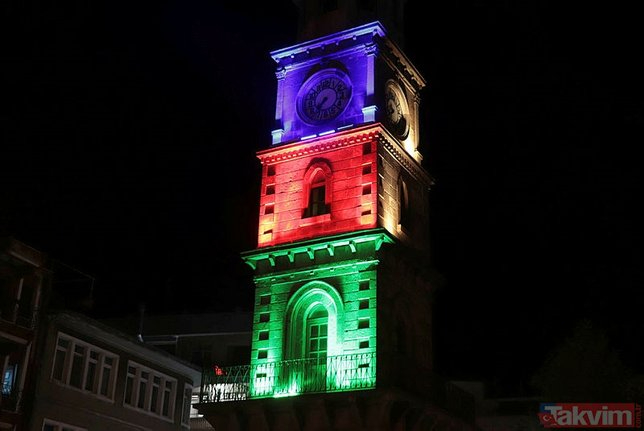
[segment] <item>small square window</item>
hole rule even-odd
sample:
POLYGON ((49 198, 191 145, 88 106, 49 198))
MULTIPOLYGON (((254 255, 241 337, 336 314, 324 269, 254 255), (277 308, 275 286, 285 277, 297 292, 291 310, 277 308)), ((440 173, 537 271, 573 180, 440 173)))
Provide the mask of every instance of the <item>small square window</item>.
POLYGON ((266 195, 271 195, 275 194, 275 185, 273 184, 271 184, 266 186, 266 195))
POLYGON ((360 319, 358 322, 358 329, 365 329, 370 327, 370 324, 369 319, 360 319))
POLYGON ((257 358, 260 359, 266 359, 268 356, 268 351, 266 350, 259 350, 258 353, 257 358))
POLYGON ((262 323, 268 322, 270 319, 270 313, 260 313, 259 320, 262 323))
POLYGON ((359 303, 359 309, 361 310, 370 308, 369 307, 369 300, 367 299, 363 300, 360 300, 359 303))
POLYGON ((371 172, 371 163, 365 165, 363 165, 362 170, 362 174, 365 175, 370 174, 371 172))
POLYGON ((363 154, 370 154, 372 151, 372 143, 370 142, 368 142, 363 145, 363 154))
POLYGON ((362 190, 362 195, 366 195, 371 194, 371 184, 365 184, 367 185, 363 185, 362 190))
POLYGON ((273 165, 269 165, 267 168, 267 176, 274 176, 275 174, 275 166, 273 165))
POLYGON ((370 289, 370 285, 369 280, 361 280, 359 284, 359 290, 361 291, 365 291, 370 289))
POLYGON ((371 214, 371 210, 369 209, 365 210, 364 209, 361 213, 361 217, 362 216, 370 215, 371 214))
POLYGON ((365 341, 360 341, 359 346, 360 349, 369 348, 369 340, 363 340, 365 341))
POLYGON ((269 331, 261 331, 260 330, 259 335, 258 339, 261 341, 264 341, 269 339, 269 331))
POLYGON ((260 305, 266 305, 270 304, 271 298, 271 296, 269 295, 264 295, 260 296, 260 305))
POLYGON ((274 205, 266 205, 265 207, 264 214, 266 215, 273 214, 274 212, 274 205))

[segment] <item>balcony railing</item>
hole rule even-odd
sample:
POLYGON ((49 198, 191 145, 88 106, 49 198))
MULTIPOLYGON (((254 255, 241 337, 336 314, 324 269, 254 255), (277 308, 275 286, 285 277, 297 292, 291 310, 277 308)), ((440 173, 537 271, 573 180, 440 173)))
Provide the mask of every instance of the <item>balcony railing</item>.
POLYGON ((204 371, 200 395, 200 403, 208 403, 272 397, 290 396, 303 393, 334 392, 374 388, 376 381, 376 352, 370 353, 328 357, 322 363, 315 359, 297 359, 249 365, 216 368, 204 371))
POLYGON ((4 296, 0 298, 0 303, 2 306, 0 309, 0 319, 28 329, 32 329, 35 327, 37 320, 38 312, 37 308, 34 308, 22 305, 17 300, 4 296))

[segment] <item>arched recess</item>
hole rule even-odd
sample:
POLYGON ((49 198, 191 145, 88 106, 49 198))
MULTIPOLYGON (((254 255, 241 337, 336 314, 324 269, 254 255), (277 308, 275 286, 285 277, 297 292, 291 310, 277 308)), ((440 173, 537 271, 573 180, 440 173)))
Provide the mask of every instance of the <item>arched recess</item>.
POLYGON ((429 370, 433 367, 431 354, 432 346, 431 310, 427 308, 423 300, 419 298, 411 298, 404 294, 402 294, 393 300, 393 324, 392 345, 394 354, 401 360, 415 363, 417 367, 429 370))
POLYGON ((309 321, 314 320, 319 323, 321 319, 326 318, 327 335, 326 340, 326 356, 335 356, 343 354, 344 310, 341 296, 330 284, 320 281, 313 281, 304 285, 294 293, 287 304, 285 326, 285 340, 284 359, 298 359, 306 357, 309 345, 307 327, 311 326, 309 321))
POLYGON ((409 190, 408 182, 401 173, 398 179, 398 221, 399 227, 408 228, 410 227, 410 222, 411 214, 409 190))
POLYGON ((392 346, 395 354, 404 357, 414 357, 414 349, 415 345, 414 340, 416 339, 415 332, 414 315, 407 302, 401 298, 398 298, 393 305, 394 329, 392 346))
POLYGON ((316 158, 311 162, 304 175, 303 180, 303 218, 311 217, 329 213, 332 199, 332 183, 331 185, 332 171, 328 160, 316 158))

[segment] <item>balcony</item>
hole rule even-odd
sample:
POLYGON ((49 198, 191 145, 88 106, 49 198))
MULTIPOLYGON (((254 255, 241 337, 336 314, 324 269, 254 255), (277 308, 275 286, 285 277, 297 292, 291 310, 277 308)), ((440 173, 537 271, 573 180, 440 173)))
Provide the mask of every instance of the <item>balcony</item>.
MULTIPOLYGON (((426 400, 451 416, 472 424, 475 416, 475 401, 473 395, 433 372, 417 368, 409 358, 384 356, 378 365, 381 369, 376 387, 376 352, 328 357, 325 364, 318 364, 315 359, 301 359, 270 362, 260 364, 225 367, 204 370, 198 404, 209 404, 212 408, 224 402, 286 397, 310 393, 328 393, 361 390, 395 388, 404 389, 418 398, 426 400)), ((210 408, 203 411, 214 411, 210 408)))
POLYGON ((345 355, 329 357, 322 363, 315 359, 298 359, 263 363, 259 364, 225 367, 215 367, 215 369, 205 370, 202 376, 202 384, 200 394, 200 403, 211 403, 273 397, 273 398, 290 396, 307 393, 336 392, 353 390, 372 389, 376 387, 376 354, 372 353, 345 355))
POLYGON ((2 295, 0 298, 0 320, 28 329, 33 329, 37 322, 38 310, 31 305, 21 304, 20 301, 10 297, 2 295))

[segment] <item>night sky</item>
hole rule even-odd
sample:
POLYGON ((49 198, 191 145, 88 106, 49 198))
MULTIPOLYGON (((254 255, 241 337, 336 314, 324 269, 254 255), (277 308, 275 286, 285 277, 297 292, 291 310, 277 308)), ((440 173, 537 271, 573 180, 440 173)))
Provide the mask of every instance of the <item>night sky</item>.
MULTIPOLYGON (((134 314, 142 301, 150 313, 252 309, 252 280, 238 253, 255 248, 260 167, 254 152, 269 146, 275 95, 274 65, 268 52, 295 43, 297 11, 290 1, 260 2, 251 6, 230 1, 104 1, 28 2, 12 0, 0 8, 2 46, 0 110, 0 230, 96 278, 94 317, 134 314)), ((440 371, 456 378, 492 378, 524 382, 577 319, 588 318, 606 331, 625 364, 642 371, 644 315, 641 220, 642 172, 639 146, 644 142, 644 72, 639 64, 642 38, 638 14, 624 8, 536 0, 424 2, 409 0, 405 52, 429 82, 422 95, 421 149, 426 169, 437 179, 431 195, 431 232, 435 266, 447 282, 435 299, 436 362, 440 371)))

